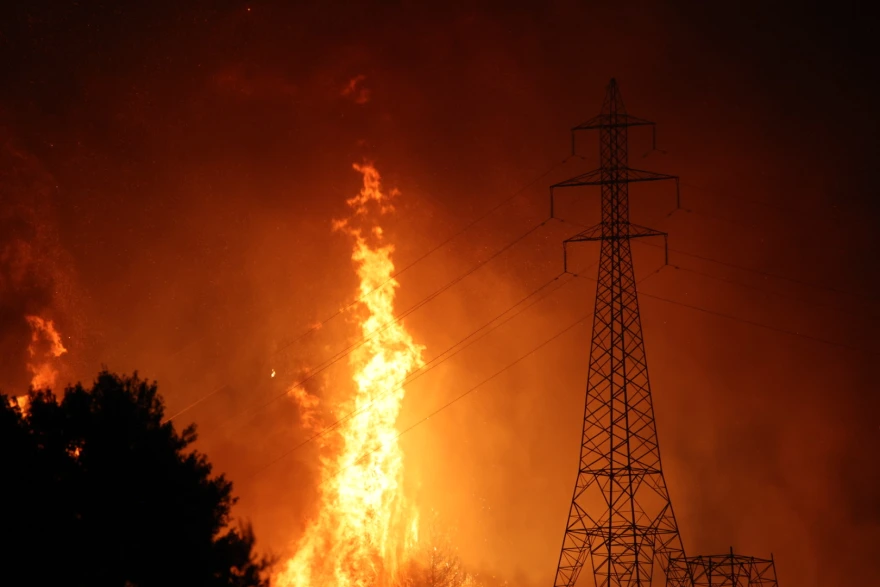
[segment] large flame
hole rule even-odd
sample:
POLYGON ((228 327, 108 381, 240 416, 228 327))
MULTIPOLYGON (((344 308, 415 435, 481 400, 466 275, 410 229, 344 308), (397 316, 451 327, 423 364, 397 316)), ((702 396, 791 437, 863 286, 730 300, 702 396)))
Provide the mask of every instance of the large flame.
MULTIPOLYGON (((365 223, 371 212, 385 213, 392 210, 389 198, 397 192, 386 193, 381 190, 379 173, 371 163, 353 167, 363 175, 363 189, 347 202, 353 212, 351 219, 334 222, 334 228, 345 232, 354 238, 353 260, 356 264, 364 316, 360 323, 360 330, 366 342, 350 355, 355 392, 351 401, 339 412, 356 414, 337 428, 338 440, 336 451, 322 460, 319 511, 309 523, 295 553, 275 579, 275 584, 284 587, 358 587, 395 585, 403 563, 409 557, 417 539, 418 514, 403 494, 403 455, 398 443, 396 423, 404 395, 403 383, 409 373, 422 366, 422 346, 416 344, 401 322, 394 322, 394 299, 397 283, 393 278, 392 245, 384 243, 380 226, 368 223, 368 234, 354 224, 365 223)), ((314 408, 314 400, 301 391, 291 394, 309 408, 314 408)))
POLYGON ((27 316, 26 319, 31 328, 32 336, 28 351, 30 359, 27 366, 32 374, 31 384, 35 389, 44 388, 50 388, 55 385, 58 373, 55 360, 68 351, 62 344, 60 335, 55 328, 54 322, 37 316, 27 316))

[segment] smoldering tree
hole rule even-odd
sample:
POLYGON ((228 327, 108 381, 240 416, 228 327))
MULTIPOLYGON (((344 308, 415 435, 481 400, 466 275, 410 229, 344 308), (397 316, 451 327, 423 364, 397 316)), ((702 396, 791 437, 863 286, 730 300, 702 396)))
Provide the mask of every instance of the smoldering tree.
POLYGON ((462 587, 465 583, 467 577, 462 568, 460 559, 446 540, 430 546, 427 558, 426 567, 423 571, 423 587, 462 587))
POLYGON ((420 542, 421 546, 418 550, 416 556, 409 564, 404 574, 400 587, 479 587, 479 582, 466 572, 456 549, 445 532, 440 530, 435 520, 428 524, 427 532, 420 542))

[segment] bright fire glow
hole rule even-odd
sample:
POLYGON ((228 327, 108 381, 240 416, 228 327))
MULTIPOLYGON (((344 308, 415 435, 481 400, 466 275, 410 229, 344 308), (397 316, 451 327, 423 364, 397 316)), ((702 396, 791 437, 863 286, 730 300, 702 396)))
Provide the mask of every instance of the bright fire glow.
POLYGON ((50 388, 55 385, 58 373, 53 361, 68 351, 61 342, 61 337, 56 330, 52 320, 47 320, 37 316, 26 316, 27 321, 31 328, 32 334, 28 351, 30 359, 27 366, 32 374, 31 384, 35 389, 50 388))
MULTIPOLYGON (((350 235, 354 240, 352 259, 356 263, 363 316, 359 326, 366 342, 350 356, 355 392, 353 398, 336 413, 357 413, 337 428, 338 442, 325 444, 337 448, 322 461, 319 508, 315 517, 310 521, 293 557, 287 561, 273 583, 282 587, 378 587, 396 584, 403 563, 409 559, 417 539, 418 513, 403 494, 403 455, 398 443, 396 423, 404 395, 403 383, 409 373, 422 366, 422 346, 415 343, 402 324, 394 321, 394 299, 397 283, 393 278, 392 245, 383 242, 381 228, 373 223, 366 235, 352 224, 366 222, 371 210, 383 213, 393 210, 388 200, 397 193, 381 191, 379 172, 371 164, 353 165, 363 176, 363 187, 358 195, 347 201, 353 212, 352 219, 334 222, 334 228, 350 235)), ((290 390, 299 402, 313 409, 315 401, 302 390, 290 390)))

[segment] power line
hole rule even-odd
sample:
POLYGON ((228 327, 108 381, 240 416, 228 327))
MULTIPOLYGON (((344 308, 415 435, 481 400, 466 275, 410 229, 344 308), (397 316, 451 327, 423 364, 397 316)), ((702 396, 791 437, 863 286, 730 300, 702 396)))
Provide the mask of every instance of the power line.
MULTIPOLYGON (((866 352, 864 348, 856 347, 822 338, 797 332, 755 321, 742 318, 732 315, 698 306, 643 292, 640 292, 640 295, 709 314, 721 317, 738 322, 760 328, 829 345, 859 352, 866 352)), ((880 354, 871 352, 868 354, 880 354)))
POLYGON ((329 322, 361 302, 368 296, 384 287, 393 280, 440 249, 514 199, 525 190, 534 185, 566 162, 572 157, 569 156, 554 165, 534 179, 466 225, 391 275, 386 281, 344 306, 322 321, 312 326, 275 352, 277 353, 287 348, 309 334, 321 328, 329 322))
MULTIPOLYGON (((314 377, 371 340, 392 325, 399 322, 478 270, 548 223, 549 218, 532 227, 483 260, 479 262, 466 272, 458 276, 412 306, 388 322, 382 325, 369 336, 362 337, 350 345, 325 360, 310 372, 308 376, 294 383, 293 388, 303 385, 314 377)), ((169 420, 172 420, 178 416, 228 387, 227 384, 216 389, 174 414, 169 420)), ((252 408, 249 415, 253 415, 287 394, 287 392, 283 392, 272 397, 256 408, 252 408)), ((224 427, 232 423, 232 418, 220 426, 224 427)))
MULTIPOLYGON (((823 338, 805 334, 728 314, 640 291, 640 295, 714 315, 757 327, 829 345, 856 351, 864 352, 863 348, 856 347, 823 338)), ((678 254, 695 258, 767 277, 793 282, 798 284, 861 298, 859 294, 802 281, 792 278, 758 270, 673 248, 668 249, 678 254)), ((673 267, 712 279, 767 293, 778 295, 803 302, 836 309, 853 314, 853 312, 840 307, 826 304, 820 304, 778 292, 744 284, 718 277, 680 266, 672 265, 673 267)), ((662 246, 642 241, 637 241, 648 246, 662 249, 662 246)), ((576 274, 574 276, 589 279, 595 283, 595 279, 582 275, 576 274)), ((561 222, 581 226, 576 223, 560 218, 561 222)), ((879 317, 871 315, 872 320, 879 317)), ((865 317, 860 312, 859 317, 865 317)))
MULTIPOLYGON (((782 205, 758 199, 734 195, 722 190, 709 188, 688 182, 682 182, 682 185, 693 188, 699 191, 719 199, 725 199, 745 202, 765 207, 787 213, 793 210, 803 214, 815 215, 816 214, 827 214, 829 211, 816 208, 810 209, 798 206, 782 205)), ((856 220, 856 218, 845 213, 835 207, 834 212, 839 215, 841 219, 850 220, 856 220)))
MULTIPOLYGON (((427 421, 432 417, 443 411, 516 365, 568 332, 590 317, 592 313, 579 318, 560 331, 544 341, 479 383, 460 394, 442 406, 403 430, 396 435, 395 440, 427 421)), ((364 453, 350 465, 338 469, 329 479, 335 478, 349 468, 357 464, 378 450, 378 447, 364 453)), ((253 473, 251 477, 258 475, 280 459, 280 457, 253 473)))
POLYGON ((560 273, 544 283, 511 306, 442 352, 437 355, 422 367, 411 374, 397 387, 381 394, 359 410, 355 410, 338 419, 303 441, 281 454, 264 466, 265 469, 337 428, 346 421, 369 410, 375 402, 389 394, 399 390, 474 344, 513 319, 573 281, 573 278, 566 281, 559 281, 566 273, 560 273), (557 286, 511 315, 499 323, 491 324, 554 282, 558 282, 557 286), (476 338, 471 338, 481 332, 485 331, 476 338), (471 340, 466 345, 460 346, 467 340, 471 340))
POLYGON ((230 384, 224 384, 205 395, 192 402, 183 408, 174 413, 173 415, 167 418, 167 421, 171 421, 186 412, 202 403, 208 399, 230 387, 230 384))
MULTIPOLYGON (((574 156, 569 156, 553 165, 539 176, 523 186, 482 214, 393 274, 383 283, 344 306, 330 316, 306 330, 284 345, 274 351, 273 356, 288 348, 309 334, 321 328, 335 318, 362 301, 368 296, 382 288, 406 271, 422 261, 510 202, 526 190, 569 161, 574 156)), ((167 420, 172 420, 200 404, 229 387, 228 383, 224 384, 179 410, 167 420)), ((175 356, 193 344, 193 341, 169 356, 175 356)))
MULTIPOLYGON (((364 294, 335 313, 302 333, 285 345, 272 353, 276 355, 307 335, 317 330, 361 301, 459 236, 486 218, 573 157, 580 157, 575 155, 567 157, 472 221, 395 273, 382 284, 364 294)), ((726 266, 740 270, 795 283, 806 286, 852 296, 873 299, 862 294, 821 285, 747 267, 674 248, 668 249, 678 254, 726 266)), ((468 272, 427 297, 394 320, 382 326, 376 334, 380 333, 407 315, 422 307, 491 260, 545 224, 546 220, 522 235, 468 272)), ((316 371, 294 385, 301 385, 319 373, 325 370, 370 340, 363 338, 329 359, 329 363, 322 364, 316 371)), ((167 420, 172 420, 229 387, 226 383, 184 407, 167 420)), ((761 291, 769 291, 701 273, 691 269, 678 267, 684 270, 722 281, 761 291)), ((699 214, 736 225, 736 222, 699 211, 687 210, 699 214)), ((257 409, 261 409, 285 394, 279 394, 257 409)), ((557 217, 562 222, 583 227, 583 225, 557 217)), ((745 198, 730 198, 757 203, 762 202, 745 198)), ((660 245, 639 241, 646 245, 659 248, 660 245)), ((694 184, 687 183, 688 186, 709 191, 694 184)), ((794 297, 806 303, 812 302, 794 297)), ((780 295, 785 295, 778 292, 771 292, 780 295)))
POLYGON ((671 265, 675 269, 690 273, 695 275, 744 288, 793 300, 820 308, 826 308, 838 311, 862 318, 866 317, 873 320, 878 320, 880 317, 873 315, 867 315, 862 312, 857 312, 847 308, 832 304, 826 304, 776 291, 763 288, 733 280, 724 278, 690 268, 677 265, 671 265))
MULTIPOLYGON (((862 298, 871 301, 877 301, 876 299, 860 293, 840 289, 773 273, 748 267, 698 254, 674 248, 669 248, 669 251, 682 255, 710 262, 759 275, 793 283, 803 286, 858 298, 862 298)), ((643 243, 648 246, 659 246, 648 243, 643 243)))
MULTIPOLYGON (((557 338, 581 322, 593 315, 591 313, 580 318, 567 327, 503 368, 485 380, 471 388, 400 433, 397 438, 453 404, 557 338)), ((373 403, 388 393, 398 390, 422 374, 417 371, 414 375, 398 387, 377 397, 364 408, 356 412, 351 412, 316 434, 275 458, 252 474, 254 476, 267 469, 284 458, 332 430, 345 421, 368 410, 373 403)), ((596 265, 594 262, 575 273, 569 272, 563 272, 543 284, 506 310, 433 359, 435 360, 462 342, 475 334, 548 285, 566 275, 579 278, 580 273, 596 265)), ((451 355, 440 360, 438 364, 444 362, 465 348, 483 338, 490 332, 498 328, 561 288, 574 281, 573 279, 561 283, 545 295, 534 301, 492 328, 466 346, 457 350, 451 355)), ((661 266, 638 281, 640 285, 662 270, 665 266, 661 266)), ((356 463, 372 453, 367 452, 354 462, 356 463)), ((438 365, 433 365, 427 371, 438 365)), ((342 470, 333 475, 338 475, 342 470)))
MULTIPOLYGON (((846 313, 861 318, 865 318, 866 314, 862 312, 856 312, 851 309, 834 304, 823 303, 805 298, 784 293, 777 290, 767 289, 738 281, 721 277, 679 265, 671 264, 675 269, 687 272, 710 279, 748 289, 797 301, 820 308, 826 308, 846 313)), ((719 260, 691 254, 675 249, 668 249, 680 255, 688 255, 719 264, 732 265, 719 260)), ((643 244, 657 248, 661 246, 645 241, 636 241, 643 244)), ((867 318, 875 320, 880 319, 879 315, 867 314, 867 318)), ((692 212, 706 216, 702 212, 689 209, 682 209, 686 212, 692 212)), ((738 265, 735 268, 745 271, 756 272, 738 265)), ((790 278, 772 274, 775 278, 786 280, 790 278)), ((750 227, 729 221, 732 224, 746 228, 750 227)), ((571 224, 577 224, 566 220, 560 219, 564 222, 571 224)), ((720 220, 728 221, 719 217, 708 216, 720 220)), ((850 292, 854 296, 862 295, 850 292)), ((823 287, 816 284, 815 287, 823 287)))
MULTIPOLYGON (((708 188, 691 183, 681 182, 685 186, 694 188, 707 194, 720 198, 746 202, 770 208, 787 213, 795 210, 803 214, 828 214, 828 210, 812 209, 788 205, 784 206, 746 197, 737 196, 718 190, 708 188)), ((759 227, 750 225, 698 209, 682 208, 687 212, 699 215, 758 233, 767 235, 767 231, 759 227)), ((821 287, 828 290, 856 297, 861 297, 873 301, 878 299, 867 294, 810 284, 814 287, 821 287)), ((835 208, 834 213, 838 215, 840 220, 855 222, 858 218, 844 213, 840 210, 835 208)), ((775 276, 781 279, 789 279, 780 276, 775 276)), ((804 282, 805 285, 811 285, 804 282)))
MULTIPOLYGON (((805 281, 795 278, 781 275, 725 261, 679 249, 669 247, 668 251, 681 255, 706 261, 740 270, 762 276, 790 282, 799 285, 830 292, 868 300, 869 301, 878 301, 877 299, 860 293, 844 290, 821 284, 805 281)), ((557 217, 554 217, 561 222, 580 228, 588 228, 584 225, 567 219, 557 217)), ((637 242, 646 246, 657 248, 661 248, 664 246, 655 244, 642 240, 638 240, 637 242)))
MULTIPOLYGON (((394 324, 398 323, 405 318, 439 296, 518 243, 545 225, 550 219, 546 219, 528 230, 464 273, 460 275, 377 329, 368 336, 364 336, 353 343, 322 362, 305 377, 294 383, 291 387, 298 387, 304 384, 377 336, 394 324)), ((249 415, 251 416, 287 395, 287 391, 273 396, 257 407, 252 409, 249 415)), ((241 425, 245 424, 249 420, 245 420, 241 425)), ((230 421, 222 426, 229 425, 230 421)))
MULTIPOLYGON (((513 200, 523 192, 569 161, 573 156, 569 156, 554 164, 540 175, 518 189, 509 196, 497 203, 485 212, 462 227, 457 231, 391 275, 388 280, 345 305, 336 312, 323 320, 313 325, 290 341, 283 347, 275 351, 276 353, 287 348, 309 334, 320 329, 329 322, 360 302, 362 302, 365 298, 431 255, 476 225, 513 200)), ((199 340, 206 337, 200 337, 172 353, 169 357, 178 355, 199 340)), ((193 404, 194 406, 228 386, 224 385, 193 404)), ((188 406, 174 415, 179 415, 193 406, 188 406)))
MULTIPOLYGON (((810 335, 770 325, 765 323, 747 319, 699 306, 640 291, 639 296, 651 298, 671 304, 680 306, 712 315, 775 332, 780 333, 850 350, 861 352, 867 352, 864 348, 856 347, 823 338, 810 335)), ((575 275, 575 277, 586 279, 595 282, 596 280, 587 276, 581 275, 575 275)), ((880 354, 875 352, 869 352, 869 354, 880 354)))

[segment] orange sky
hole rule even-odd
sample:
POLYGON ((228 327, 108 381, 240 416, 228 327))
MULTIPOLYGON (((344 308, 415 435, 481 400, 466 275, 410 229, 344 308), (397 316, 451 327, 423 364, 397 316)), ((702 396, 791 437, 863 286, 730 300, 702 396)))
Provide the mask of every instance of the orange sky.
MULTIPOLYGON (((53 319, 68 352, 58 362, 63 381, 90 380, 101 366, 158 379, 171 414, 216 391, 180 417, 199 424, 201 449, 236 482, 239 515, 253 519, 261 546, 283 553, 300 533, 315 501, 315 449, 309 445, 265 466, 307 437, 292 399, 257 407, 353 340, 356 325, 345 312, 303 338, 298 336, 354 298, 357 284, 348 241, 330 228, 362 181, 351 165, 366 158, 375 161, 387 186, 401 190, 396 212, 385 226, 398 267, 416 263, 400 277, 399 308, 410 308, 548 217, 547 186, 596 165, 596 137, 582 136, 578 146, 587 160, 567 160, 570 127, 597 114, 608 78, 617 77, 630 113, 657 121, 660 152, 649 154, 650 136, 633 131, 631 165, 682 176, 683 209, 675 213, 672 186, 637 186, 631 190, 632 221, 670 232, 670 264, 640 286, 642 317, 666 475, 687 552, 774 553, 783 585, 847 587, 873 578, 871 545, 880 540, 877 401, 871 369, 877 354, 876 202, 868 170, 877 153, 876 84, 868 22, 855 3, 828 13, 764 3, 708 8, 699 3, 584 7, 561 0, 519 9, 472 5, 277 3, 137 3, 116 11, 88 2, 60 11, 41 4, 17 7, 2 25, 6 81, 0 91, 0 327, 0 390, 18 393, 27 387, 28 314, 53 319), (422 255, 513 194, 513 199, 424 259, 422 255)), ((424 511, 437 510, 471 567, 531 585, 548 584, 555 568, 576 465, 589 331, 582 325, 402 437, 408 485, 424 511)), ((432 358, 559 273, 562 240, 580 228, 553 220, 408 316, 406 326, 432 358)), ((405 429, 590 311, 595 284, 583 278, 568 285, 410 385, 399 425, 405 429)), ((574 192, 560 196, 559 216, 584 225, 598 219, 598 194, 574 192)), ((663 264, 659 250, 636 243, 636 271, 643 278, 663 264)), ((349 375, 342 360, 311 383, 317 392, 349 375)), ((598 249, 583 245, 572 255, 575 264, 592 264, 598 249)))

